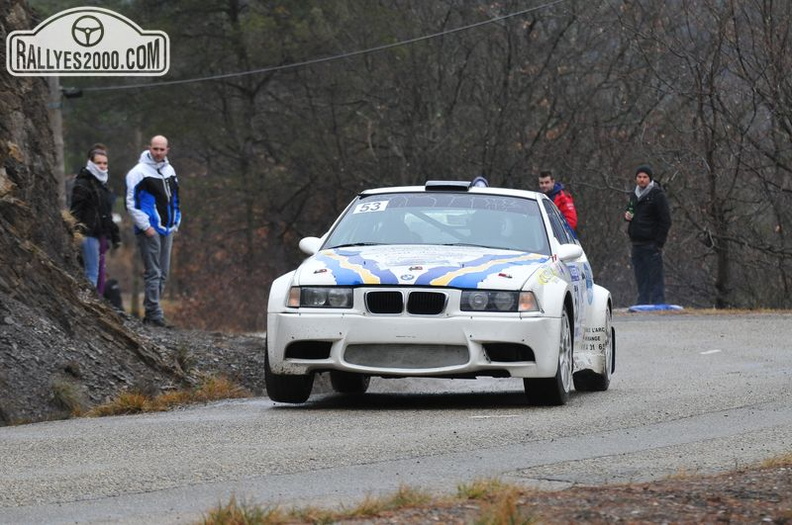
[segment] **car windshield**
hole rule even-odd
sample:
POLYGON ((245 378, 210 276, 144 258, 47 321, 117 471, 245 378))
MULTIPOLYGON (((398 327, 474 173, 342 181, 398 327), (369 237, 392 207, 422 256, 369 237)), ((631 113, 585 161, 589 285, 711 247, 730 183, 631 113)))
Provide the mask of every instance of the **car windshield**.
POLYGON ((550 254, 546 232, 537 201, 509 196, 466 193, 439 193, 398 193, 361 196, 351 205, 324 242, 324 248, 376 244, 470 245, 544 254, 550 254))

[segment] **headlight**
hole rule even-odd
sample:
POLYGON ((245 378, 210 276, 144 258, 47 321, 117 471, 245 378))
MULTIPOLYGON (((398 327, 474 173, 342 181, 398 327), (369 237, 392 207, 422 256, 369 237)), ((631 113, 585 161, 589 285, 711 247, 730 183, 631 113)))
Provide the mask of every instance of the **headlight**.
POLYGON ((330 307, 339 308, 349 308, 352 304, 352 289, 348 288, 331 288, 327 290, 327 303, 330 307))
POLYGON ((287 302, 287 306, 292 307, 331 308, 351 308, 353 303, 353 288, 331 287, 292 287, 287 302))
POLYGON ((511 311, 513 306, 515 302, 515 294, 510 292, 498 292, 494 294, 494 300, 495 306, 498 311, 511 311))
POLYGON ((483 311, 487 310, 490 303, 489 293, 476 291, 477 292, 463 292, 462 297, 462 310, 472 310, 483 311))
POLYGON ((470 290, 471 291, 462 291, 460 307, 462 311, 512 312, 537 311, 539 310, 536 299, 533 292, 470 290))

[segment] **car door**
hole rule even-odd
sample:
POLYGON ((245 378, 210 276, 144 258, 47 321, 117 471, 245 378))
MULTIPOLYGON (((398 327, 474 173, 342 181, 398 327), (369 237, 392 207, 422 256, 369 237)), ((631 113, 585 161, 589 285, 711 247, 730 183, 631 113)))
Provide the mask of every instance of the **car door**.
MULTIPOLYGON (((588 287, 587 283, 591 280, 591 270, 584 253, 582 256, 572 261, 567 261, 566 265, 570 273, 573 291, 574 317, 574 337, 576 345, 582 341, 586 309, 589 303, 587 291, 588 287)), ((542 200, 551 225, 552 234, 560 244, 580 244, 576 236, 569 226, 565 219, 553 202, 548 199, 542 200)))

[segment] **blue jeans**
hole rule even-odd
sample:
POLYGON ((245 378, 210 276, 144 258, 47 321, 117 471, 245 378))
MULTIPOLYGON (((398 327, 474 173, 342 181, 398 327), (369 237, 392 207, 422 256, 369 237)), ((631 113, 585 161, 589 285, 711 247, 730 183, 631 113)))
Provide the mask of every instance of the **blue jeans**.
POLYGON ((85 237, 82 242, 81 249, 85 276, 95 288, 97 286, 99 271, 100 247, 99 239, 95 237, 85 237))
POLYGON ((164 320, 164 315, 160 302, 168 278, 173 238, 173 235, 156 235, 149 237, 142 233, 138 233, 137 239, 144 266, 144 300, 145 318, 153 320, 164 320))
POLYGON ((662 250, 653 243, 646 244, 633 244, 631 257, 638 289, 638 296, 636 304, 665 304, 664 287, 664 280, 662 250))

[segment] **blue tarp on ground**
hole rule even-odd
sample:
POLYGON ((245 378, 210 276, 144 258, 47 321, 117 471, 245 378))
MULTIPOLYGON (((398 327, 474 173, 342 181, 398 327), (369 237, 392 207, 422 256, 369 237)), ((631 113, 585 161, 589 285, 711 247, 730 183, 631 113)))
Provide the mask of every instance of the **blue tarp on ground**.
POLYGON ((640 305, 634 305, 628 308, 628 312, 641 312, 658 311, 679 310, 683 310, 683 306, 668 304, 644 304, 640 305))

